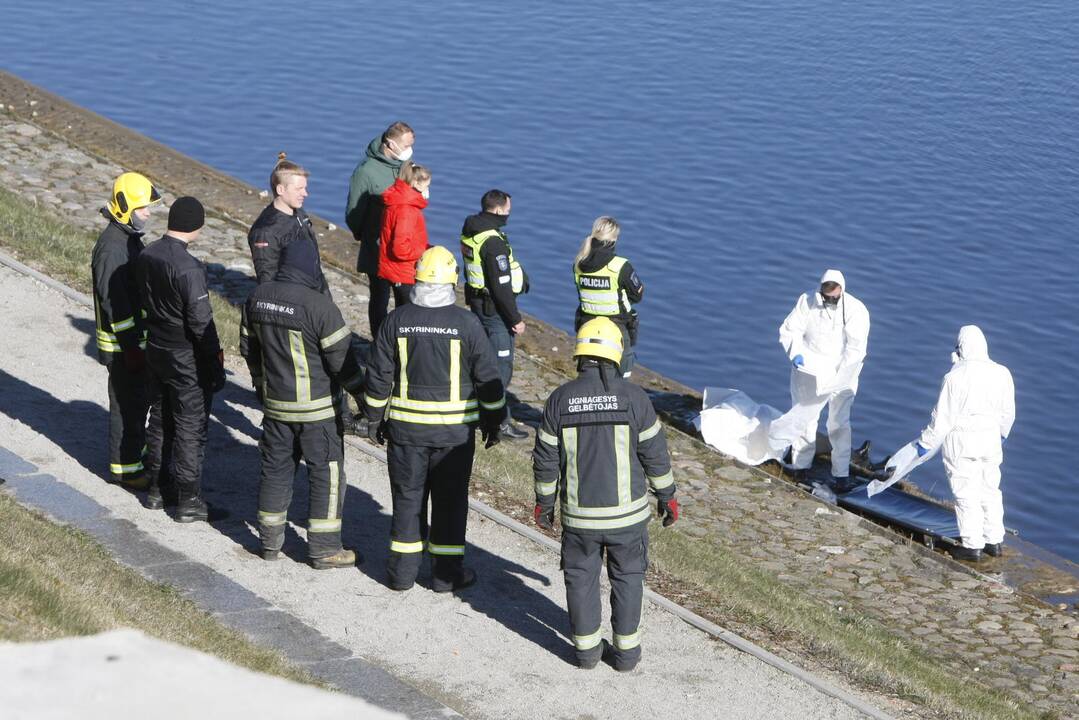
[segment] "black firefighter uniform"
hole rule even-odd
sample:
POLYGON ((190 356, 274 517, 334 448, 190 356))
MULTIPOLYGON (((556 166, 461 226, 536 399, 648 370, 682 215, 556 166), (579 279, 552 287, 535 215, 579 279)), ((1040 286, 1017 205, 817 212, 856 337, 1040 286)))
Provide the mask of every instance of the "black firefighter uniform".
POLYGON ((562 535, 562 556, 572 637, 579 663, 586 666, 604 651, 601 624, 600 570, 605 553, 610 581, 615 667, 632 667, 640 657, 640 623, 644 576, 647 566, 648 524, 651 514, 648 494, 649 488, 662 501, 670 500, 676 493, 664 431, 644 390, 612 373, 605 387, 597 365, 583 367, 578 377, 555 390, 547 401, 533 454, 537 505, 550 509, 560 500, 562 535))
POLYGON ((135 279, 135 263, 144 246, 141 232, 111 217, 106 210, 101 210, 110 222, 98 239, 93 250, 91 263, 96 330, 95 334, 99 360, 108 370, 109 416, 109 469, 111 482, 125 482, 142 476, 144 471, 145 430, 149 402, 146 389, 146 377, 141 367, 146 341, 143 313, 135 279))
POLYGON ((369 363, 364 403, 367 419, 374 424, 386 420, 388 466, 393 500, 389 570, 390 586, 403 590, 414 584, 425 547, 434 560, 434 589, 449 590, 461 571, 465 548, 468 488, 475 447, 474 429, 482 421, 485 428, 497 428, 504 414, 505 398, 491 345, 476 315, 454 304, 431 308, 411 304, 395 309, 381 325, 369 363), (429 492, 431 505, 430 537, 425 537, 426 498, 429 492))
POLYGON ((263 432, 260 440, 261 472, 258 519, 263 550, 276 551, 282 546, 295 473, 300 456, 307 465, 310 489, 307 549, 312 560, 333 556, 341 550, 341 517, 347 485, 343 465, 343 434, 339 409, 342 389, 356 395, 362 390, 364 370, 351 348, 351 333, 334 301, 323 290, 323 280, 288 266, 281 268, 274 280, 260 284, 252 293, 244 307, 239 350, 245 358, 264 411, 263 432))

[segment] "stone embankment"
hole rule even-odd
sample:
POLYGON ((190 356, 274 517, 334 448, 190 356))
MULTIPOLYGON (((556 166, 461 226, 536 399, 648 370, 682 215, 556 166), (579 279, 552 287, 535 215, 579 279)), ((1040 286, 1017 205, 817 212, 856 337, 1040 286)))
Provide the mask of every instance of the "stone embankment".
MULTIPOLYGON (((712 453, 696 439, 676 432, 670 434, 676 477, 685 512, 676 530, 701 542, 714 543, 749 559, 787 584, 853 618, 865 617, 891 630, 901 641, 937 658, 955 674, 1003 691, 1042 710, 1079 716, 1079 628, 1072 604, 1051 605, 1037 598, 1075 595, 1077 581, 1066 562, 1062 570, 1029 554, 1012 551, 1006 561, 982 566, 994 575, 979 574, 847 512, 826 505, 786 483, 712 453), (1019 590, 1002 582, 1002 577, 1022 580, 1019 590)), ((165 188, 167 200, 175 194, 193 194, 205 200, 213 213, 197 251, 209 265, 213 285, 237 302, 252 288, 252 269, 246 242, 246 226, 267 201, 254 189, 0 72, 0 183, 80 226, 97 230, 103 221, 97 211, 121 168, 142 170, 165 188)), ((551 389, 564 380, 566 335, 534 322, 514 379, 520 419, 531 420, 551 389)), ((342 271, 331 278, 334 295, 355 331, 366 337, 366 285, 357 277, 342 271)), ((323 221, 316 221, 326 255, 336 266, 347 269, 356 246, 323 221)), ((692 390, 644 372, 641 379, 656 392, 657 402, 683 414, 692 390)), ((528 449, 522 445, 519 452, 523 463, 528 449)))

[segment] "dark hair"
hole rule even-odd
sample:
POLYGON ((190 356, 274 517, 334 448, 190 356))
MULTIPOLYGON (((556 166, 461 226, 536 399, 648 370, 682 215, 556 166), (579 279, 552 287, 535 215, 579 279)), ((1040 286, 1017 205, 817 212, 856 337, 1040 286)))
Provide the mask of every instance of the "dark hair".
POLYGON ((503 207, 511 199, 511 195, 503 191, 497 189, 493 189, 486 192, 481 199, 481 208, 483 211, 490 212, 503 207))
POLYGON ((279 184, 286 184, 291 177, 309 177, 308 171, 301 166, 293 162, 286 159, 287 156, 285 152, 278 153, 278 161, 274 167, 270 177, 270 191, 275 198, 278 194, 276 189, 279 184))
POLYGON ((839 283, 834 281, 827 281, 822 283, 820 289, 821 293, 830 293, 836 289, 841 287, 839 283))
POLYGON ((384 143, 388 140, 398 141, 406 135, 410 135, 416 136, 413 130, 408 124, 398 121, 391 124, 384 132, 382 136, 382 142, 384 143))

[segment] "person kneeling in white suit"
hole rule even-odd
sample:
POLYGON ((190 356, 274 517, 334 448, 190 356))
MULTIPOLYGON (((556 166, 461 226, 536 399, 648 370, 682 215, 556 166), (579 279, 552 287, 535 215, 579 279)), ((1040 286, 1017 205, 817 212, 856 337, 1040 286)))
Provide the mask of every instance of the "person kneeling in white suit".
POLYGON ((941 446, 946 471, 955 501, 957 521, 962 544, 950 550, 955 559, 979 561, 983 552, 993 556, 1001 556, 1004 533, 1002 495, 1000 490, 1002 447, 1011 430, 1015 416, 1014 383, 1009 369, 989 359, 986 339, 978 326, 968 325, 961 328, 952 358, 954 366, 946 375, 929 425, 923 430, 917 444, 918 455, 923 455, 941 446))

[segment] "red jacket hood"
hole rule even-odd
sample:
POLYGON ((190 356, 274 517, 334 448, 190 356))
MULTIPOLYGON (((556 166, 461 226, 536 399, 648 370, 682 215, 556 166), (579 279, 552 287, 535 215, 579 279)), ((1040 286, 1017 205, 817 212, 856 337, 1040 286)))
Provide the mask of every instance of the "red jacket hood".
POLYGON ((382 197, 385 207, 394 206, 409 205, 421 209, 425 208, 429 202, 423 198, 421 193, 413 188, 406 182, 398 178, 394 182, 389 188, 382 193, 382 197))

